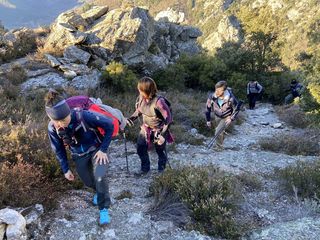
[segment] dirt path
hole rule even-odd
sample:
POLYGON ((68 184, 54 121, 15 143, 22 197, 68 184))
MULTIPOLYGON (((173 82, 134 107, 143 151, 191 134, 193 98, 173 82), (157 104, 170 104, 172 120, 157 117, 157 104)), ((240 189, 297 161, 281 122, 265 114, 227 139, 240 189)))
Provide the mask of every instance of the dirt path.
MULTIPOLYGON (((312 161, 317 158, 313 156, 291 156, 284 154, 262 151, 257 143, 260 139, 273 136, 276 134, 293 133, 300 130, 293 129, 283 123, 283 128, 276 129, 271 126, 280 122, 273 109, 272 105, 260 104, 255 111, 248 110, 243 113, 246 119, 243 124, 235 126, 235 134, 227 136, 225 143, 225 150, 220 152, 209 150, 204 146, 192 146, 184 144, 177 144, 175 151, 169 152, 170 163, 174 167, 190 165, 203 166, 213 164, 228 172, 239 174, 244 173, 254 174, 262 185, 261 189, 244 193, 241 209, 243 219, 256 218, 262 228, 246 238, 255 239, 283 239, 281 233, 271 238, 270 232, 274 234, 275 230, 267 232, 266 227, 277 228, 290 221, 297 221, 301 226, 303 219, 307 219, 304 224, 311 224, 310 217, 317 217, 316 211, 311 211, 306 205, 300 205, 293 199, 281 193, 277 181, 267 176, 272 173, 275 167, 282 168, 299 160, 312 161)), ((199 239, 213 239, 193 231, 189 232, 181 230, 168 221, 157 222, 152 220, 146 212, 152 203, 152 198, 148 197, 148 188, 153 176, 157 174, 156 168, 157 164, 156 154, 151 153, 152 165, 153 169, 151 175, 137 179, 131 174, 127 174, 123 143, 119 141, 113 143, 110 150, 110 154, 112 161, 110 168, 110 189, 113 204, 110 210, 112 222, 108 227, 102 228, 97 226, 98 209, 91 205, 91 199, 93 194, 85 191, 73 191, 61 200, 59 208, 46 219, 42 220, 34 239, 82 239, 122 239, 126 240, 149 239, 173 239, 177 240, 188 239, 192 240, 199 239), (132 193, 132 197, 119 200, 115 198, 128 189, 132 193)), ((133 143, 128 143, 129 161, 130 172, 139 171, 140 162, 133 143)), ((293 227, 293 232, 306 228, 297 228, 293 227)), ((308 225, 308 229, 313 229, 313 235, 315 230, 308 225)))

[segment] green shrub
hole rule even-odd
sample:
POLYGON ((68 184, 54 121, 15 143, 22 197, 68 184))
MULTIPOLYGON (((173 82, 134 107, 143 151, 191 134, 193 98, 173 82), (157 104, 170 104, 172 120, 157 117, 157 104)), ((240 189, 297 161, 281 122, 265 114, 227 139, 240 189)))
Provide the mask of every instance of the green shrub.
POLYGON ((136 90, 137 82, 137 77, 133 71, 131 70, 126 66, 120 63, 112 61, 108 66, 107 64, 106 69, 102 74, 102 83, 101 83, 103 87, 112 87, 115 91, 122 92, 132 92, 135 88, 136 90))
POLYGON ((319 197, 320 195, 320 160, 313 162, 306 162, 300 161, 294 164, 283 169, 276 170, 276 174, 281 178, 284 189, 291 193, 294 191, 293 187, 296 188, 298 196, 302 198, 308 198, 316 196, 319 197))
MULTIPOLYGON (((150 190, 156 200, 153 206, 165 206, 164 211, 171 209, 174 216, 175 206, 178 206, 177 214, 184 214, 183 218, 188 219, 185 215, 187 212, 181 205, 181 203, 188 207, 191 212, 191 216, 194 222, 189 224, 194 228, 208 234, 228 238, 235 238, 240 237, 239 229, 233 217, 236 211, 236 204, 239 200, 239 194, 235 178, 228 175, 213 167, 201 167, 197 168, 191 167, 187 167, 177 170, 168 170, 163 174, 155 178, 151 185, 150 190), (174 204, 174 206, 168 206, 166 200, 174 204)), ((156 209, 153 207, 150 212, 161 214, 163 209, 156 209)))
POLYGON ((320 140, 320 136, 319 131, 315 130, 310 130, 302 134, 297 134, 293 135, 287 134, 280 134, 273 137, 264 139, 259 141, 260 146, 263 150, 267 150, 275 152, 282 152, 291 155, 307 155, 305 156, 313 155, 315 156, 320 154, 320 147, 318 143, 320 140))

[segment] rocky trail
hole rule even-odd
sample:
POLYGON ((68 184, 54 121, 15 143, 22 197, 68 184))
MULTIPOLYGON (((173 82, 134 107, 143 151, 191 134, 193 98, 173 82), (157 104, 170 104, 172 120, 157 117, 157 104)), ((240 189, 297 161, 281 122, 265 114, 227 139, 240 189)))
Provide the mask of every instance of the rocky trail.
MULTIPOLYGON (((243 200, 241 204, 241 216, 243 220, 255 218, 261 227, 243 239, 316 239, 320 234, 320 219, 317 209, 304 204, 281 192, 277 180, 270 177, 275 167, 282 168, 299 160, 312 161, 318 158, 314 156, 291 156, 284 154, 262 151, 257 143, 260 139, 278 134, 291 133, 302 130, 292 128, 283 123, 277 128, 280 122, 273 109, 272 105, 266 104, 259 104, 255 110, 244 110, 245 120, 241 125, 236 125, 234 134, 226 136, 225 145, 225 150, 218 152, 208 149, 204 146, 194 146, 183 144, 178 144, 174 151, 169 151, 169 159, 172 167, 192 165, 197 166, 204 166, 211 165, 219 166, 222 170, 236 174, 246 173, 254 175, 261 183, 261 188, 243 193, 243 200)), ((152 204, 153 199, 149 195, 149 186, 156 173, 157 159, 155 153, 151 153, 152 173, 144 177, 138 178, 134 177, 133 172, 139 170, 140 162, 133 143, 128 143, 129 163, 130 175, 126 171, 126 164, 123 141, 119 140, 112 143, 110 154, 112 161, 109 172, 110 178, 110 191, 112 198, 112 206, 110 210, 112 222, 108 227, 99 227, 97 223, 98 209, 91 204, 93 193, 83 190, 70 192, 61 198, 58 209, 45 217, 39 218, 36 224, 33 224, 33 239, 118 239, 160 239, 191 239, 214 239, 194 231, 189 232, 176 227, 171 221, 154 221, 148 213, 148 209, 152 204), (131 198, 118 198, 124 191, 128 191, 132 194, 131 198)), ((204 141, 209 142, 209 138, 204 141)))

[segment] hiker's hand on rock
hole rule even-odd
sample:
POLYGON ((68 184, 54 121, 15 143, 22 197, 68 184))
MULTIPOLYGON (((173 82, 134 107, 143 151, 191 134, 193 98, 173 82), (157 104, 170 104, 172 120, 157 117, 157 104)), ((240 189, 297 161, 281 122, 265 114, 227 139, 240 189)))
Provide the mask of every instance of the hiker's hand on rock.
POLYGON ((72 172, 70 171, 72 170, 68 170, 67 173, 64 174, 65 178, 70 181, 74 181, 75 178, 72 172))
POLYGON ((211 126, 211 122, 209 121, 206 123, 208 125, 206 126, 210 128, 211 126))
POLYGON ((105 153, 100 150, 95 154, 94 159, 96 160, 96 164, 100 164, 100 165, 109 163, 109 160, 107 154, 105 153))
POLYGON ((127 125, 130 127, 134 126, 134 125, 133 121, 129 118, 127 118, 126 121, 127 125))

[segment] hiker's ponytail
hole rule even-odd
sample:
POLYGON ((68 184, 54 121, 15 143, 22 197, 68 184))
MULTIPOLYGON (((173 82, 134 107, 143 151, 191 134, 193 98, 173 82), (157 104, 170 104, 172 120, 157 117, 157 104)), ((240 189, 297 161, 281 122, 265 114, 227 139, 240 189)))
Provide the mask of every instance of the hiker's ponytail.
POLYGON ((64 99, 60 93, 54 89, 49 89, 48 93, 45 96, 45 106, 48 107, 52 107, 56 105, 56 104, 64 99))

